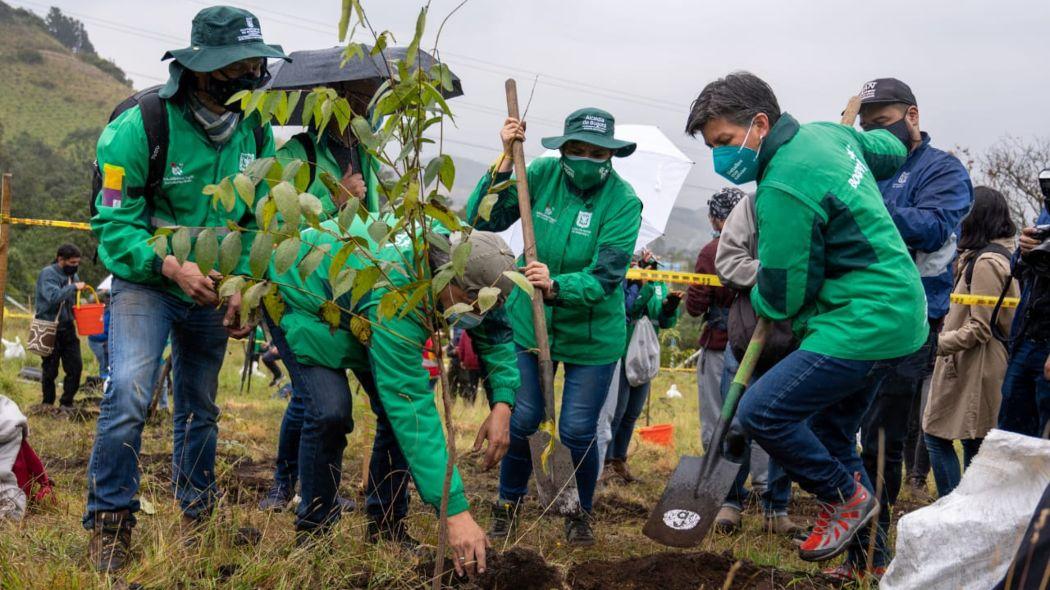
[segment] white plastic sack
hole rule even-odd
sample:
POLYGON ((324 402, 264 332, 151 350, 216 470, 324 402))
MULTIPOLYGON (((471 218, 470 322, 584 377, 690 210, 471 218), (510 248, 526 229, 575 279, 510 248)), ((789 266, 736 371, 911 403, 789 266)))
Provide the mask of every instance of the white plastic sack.
POLYGON ((991 588, 1003 577, 1016 551, 1029 521, 1050 479, 1050 441, 992 429, 958 486, 952 493, 929 506, 904 516, 898 523, 896 554, 879 586, 883 590, 956 590, 962 588, 991 588))
POLYGON ((658 337, 649 319, 644 316, 635 322, 635 328, 625 358, 625 370, 628 383, 632 386, 638 386, 649 382, 658 374, 660 366, 660 345, 658 337))
POLYGON ((18 485, 17 479, 12 471, 12 467, 20 450, 23 439, 27 432, 27 421, 15 402, 0 394, 0 519, 21 520, 25 512, 26 504, 26 496, 18 485))
POLYGON ((4 360, 20 360, 26 358, 25 349, 18 336, 13 342, 5 339, 1 339, 4 348, 3 357, 4 360))

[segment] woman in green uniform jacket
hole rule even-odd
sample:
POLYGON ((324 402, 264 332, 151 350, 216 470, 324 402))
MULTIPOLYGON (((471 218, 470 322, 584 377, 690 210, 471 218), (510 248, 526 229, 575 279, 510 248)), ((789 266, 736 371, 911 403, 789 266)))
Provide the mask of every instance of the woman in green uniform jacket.
MULTIPOLYGON (((296 522, 298 538, 306 541, 327 530, 339 517, 336 499, 346 435, 353 429, 351 395, 345 369, 351 369, 367 394, 377 420, 367 486, 368 541, 388 540, 413 549, 418 544, 407 534, 403 520, 408 512, 408 472, 424 502, 437 511, 440 506, 447 457, 444 434, 420 355, 430 334, 424 325, 421 308, 384 319, 378 315, 379 300, 391 287, 380 287, 353 299, 350 292, 336 298, 341 311, 340 329, 333 330, 323 316, 334 289, 325 263, 303 280, 295 264, 282 274, 271 265, 271 277, 279 286, 286 309, 278 324, 270 322, 272 336, 284 360, 297 395, 301 395, 306 411, 298 454, 301 496, 296 522)), ((519 381, 508 317, 498 306, 483 314, 471 312, 452 317, 449 321, 468 330, 487 369, 486 386, 493 407, 475 441, 476 450, 488 439, 487 464, 494 467, 509 443, 509 419, 519 381)), ((458 302, 473 303, 480 288, 495 285, 508 294, 514 285, 501 273, 513 267, 513 254, 497 235, 476 230, 468 238, 472 246, 463 277, 456 277, 433 302, 439 310, 458 302)), ((486 537, 471 516, 459 472, 454 470, 448 500, 449 543, 457 556, 456 569, 484 569, 486 537)), ((414 282, 415 270, 406 269, 404 261, 412 261, 411 241, 400 239, 380 248, 366 231, 370 223, 356 219, 346 234, 369 243, 370 257, 356 251, 347 258, 346 267, 361 272, 383 261, 390 284, 397 287, 414 282)), ((301 258, 313 248, 329 246, 333 258, 345 244, 330 233, 309 228, 301 232, 301 258)), ((448 256, 435 248, 430 250, 432 269, 448 262, 448 256)), ((338 225, 331 219, 321 226, 338 234, 338 225)))
MULTIPOLYGON (((537 158, 528 167, 538 261, 523 268, 527 278, 544 296, 552 359, 566 368, 558 434, 572 455, 583 514, 566 519, 566 537, 571 544, 590 545, 594 540, 589 521, 599 464, 595 440, 598 417, 618 359, 624 354, 626 335, 622 283, 639 232, 642 205, 631 186, 612 169, 612 156, 625 157, 634 152, 635 144, 615 139, 613 115, 595 108, 575 111, 566 118, 564 136, 542 139, 545 148, 561 150, 561 158, 537 158)), ((499 498, 493 510, 494 522, 489 537, 500 539, 510 536, 517 507, 526 494, 532 467, 527 437, 536 432, 544 413, 538 371, 530 299, 521 292, 515 292, 508 301, 522 381, 511 422, 511 446, 501 465, 499 498)), ((468 220, 481 230, 504 231, 519 219, 516 187, 502 189, 487 215, 481 215, 482 203, 491 186, 509 180, 512 163, 509 156, 513 141, 524 141, 524 125, 508 118, 501 132, 504 153, 496 167, 480 181, 468 203, 468 220)))

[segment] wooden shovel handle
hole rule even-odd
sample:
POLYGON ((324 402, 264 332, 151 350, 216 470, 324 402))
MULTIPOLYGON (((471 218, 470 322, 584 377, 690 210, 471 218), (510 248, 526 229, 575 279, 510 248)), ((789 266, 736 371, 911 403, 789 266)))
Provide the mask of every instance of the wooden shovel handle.
POLYGON ((853 95, 849 100, 846 107, 842 113, 841 124, 853 127, 861 107, 861 102, 859 96, 853 95))

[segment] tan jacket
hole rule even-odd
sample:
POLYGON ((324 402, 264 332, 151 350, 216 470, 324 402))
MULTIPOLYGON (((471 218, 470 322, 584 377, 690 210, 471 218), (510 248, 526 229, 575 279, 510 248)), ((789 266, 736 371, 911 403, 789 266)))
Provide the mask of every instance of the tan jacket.
MULTIPOLYGON (((951 440, 981 438, 996 426, 1001 398, 1001 389, 1007 365, 1006 348, 991 335, 992 306, 962 306, 953 302, 950 307, 938 343, 937 357, 928 400, 923 417, 923 431, 935 436, 951 440)), ((969 251, 960 255, 956 273, 957 281, 953 293, 984 295, 998 297, 1006 281, 1010 280, 1010 262, 998 253, 985 252, 975 263, 971 285, 968 290, 963 273, 966 265, 975 252, 969 251)), ((1014 314, 1014 309, 1001 309, 996 320, 1002 334, 1007 334, 1014 314)), ((1015 247, 1013 238, 995 241, 1011 250, 1015 247)), ((1018 297, 1018 286, 1013 282, 1006 296, 1018 297)))

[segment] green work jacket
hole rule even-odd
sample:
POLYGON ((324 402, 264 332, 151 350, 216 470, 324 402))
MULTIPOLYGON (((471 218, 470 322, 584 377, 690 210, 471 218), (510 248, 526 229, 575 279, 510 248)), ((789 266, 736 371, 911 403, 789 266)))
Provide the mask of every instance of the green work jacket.
POLYGON ((669 292, 670 292, 665 283, 657 281, 649 281, 642 289, 632 308, 627 310, 627 329, 626 342, 628 346, 634 331, 636 322, 643 317, 649 317, 657 334, 662 329, 669 329, 675 326, 679 318, 680 306, 676 308, 674 312, 669 314, 664 313, 663 303, 669 292))
MULTIPOLYGON (((626 350, 625 306, 622 285, 640 227, 642 204, 629 184, 615 172, 598 188, 584 195, 570 186, 557 158, 538 158, 527 167, 528 184, 531 197, 538 259, 549 267, 552 279, 557 283, 557 297, 545 308, 552 358, 556 361, 586 365, 600 365, 616 362, 626 350)), ((519 219, 516 185, 512 184, 501 192, 487 222, 478 216, 478 209, 494 178, 490 172, 479 182, 468 202, 468 220, 481 230, 503 231, 519 219)), ((530 299, 522 292, 516 289, 506 302, 514 329, 514 339, 524 349, 536 348, 530 299)), ((510 174, 496 174, 494 182, 498 184, 510 178, 510 174)))
MULTIPOLYGON (((323 209, 322 220, 335 216, 338 210, 330 191, 321 179, 321 173, 326 172, 339 181, 342 177, 344 172, 339 166, 326 140, 318 142, 316 131, 307 130, 292 137, 277 150, 277 160, 283 167, 292 160, 310 161, 304 142, 312 142, 315 147, 317 161, 310 164, 316 166, 313 179, 307 191, 320 199, 323 209)), ((372 212, 378 211, 378 181, 374 160, 360 143, 357 147, 361 168, 358 172, 362 174, 366 189, 365 205, 372 212)))

